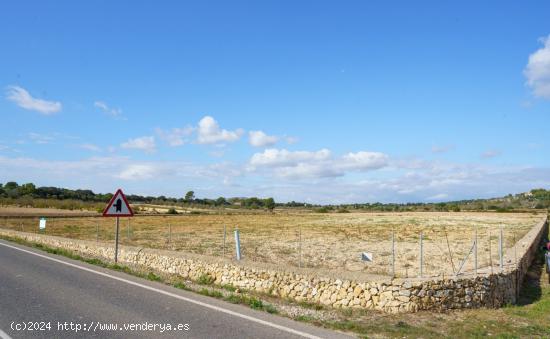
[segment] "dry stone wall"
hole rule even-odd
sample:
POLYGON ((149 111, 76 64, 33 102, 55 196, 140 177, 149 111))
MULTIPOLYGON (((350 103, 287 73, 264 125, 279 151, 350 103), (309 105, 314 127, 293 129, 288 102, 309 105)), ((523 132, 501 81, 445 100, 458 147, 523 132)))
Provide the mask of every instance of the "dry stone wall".
MULTIPOLYGON (((510 258, 517 257, 519 263, 507 262, 502 271, 495 267, 492 273, 488 268, 481 268, 476 275, 467 275, 446 279, 427 278, 423 279, 392 279, 388 277, 379 277, 372 279, 348 276, 322 276, 314 270, 289 270, 279 267, 254 263, 241 263, 229 260, 179 252, 121 246, 118 258, 120 263, 165 274, 170 274, 197 281, 203 275, 210 275, 218 285, 230 284, 241 289, 250 290, 296 300, 317 303, 338 308, 345 307, 375 309, 389 313, 412 312, 420 310, 438 310, 486 307, 499 307, 505 304, 515 303, 522 280, 537 250, 541 237, 547 233, 548 224, 546 218, 529 231, 510 251, 505 257, 510 258)), ((114 248, 112 244, 100 243, 6 230, 0 230, 0 235, 16 237, 53 247, 66 249, 88 257, 93 257, 109 261, 114 257, 114 248)))

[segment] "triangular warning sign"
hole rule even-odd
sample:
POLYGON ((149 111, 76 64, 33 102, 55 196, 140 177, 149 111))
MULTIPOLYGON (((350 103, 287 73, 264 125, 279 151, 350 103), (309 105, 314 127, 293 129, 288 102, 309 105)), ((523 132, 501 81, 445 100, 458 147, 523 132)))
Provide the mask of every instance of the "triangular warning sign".
POLYGON ((104 209, 103 214, 104 217, 110 217, 133 216, 133 212, 126 198, 121 189, 118 189, 109 202, 106 208, 104 209))

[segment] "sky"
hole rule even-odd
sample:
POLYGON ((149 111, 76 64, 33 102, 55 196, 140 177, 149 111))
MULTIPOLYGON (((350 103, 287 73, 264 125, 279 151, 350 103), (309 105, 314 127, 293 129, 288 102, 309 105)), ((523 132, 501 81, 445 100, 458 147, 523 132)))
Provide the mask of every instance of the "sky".
POLYGON ((414 1, 24 1, 4 2, 0 14, 0 181, 32 182, 37 185, 89 189, 102 193, 113 192, 119 187, 129 194, 181 197, 190 189, 200 198, 253 196, 327 204, 377 202, 432 202, 501 196, 550 186, 550 4, 546 1, 414 1))

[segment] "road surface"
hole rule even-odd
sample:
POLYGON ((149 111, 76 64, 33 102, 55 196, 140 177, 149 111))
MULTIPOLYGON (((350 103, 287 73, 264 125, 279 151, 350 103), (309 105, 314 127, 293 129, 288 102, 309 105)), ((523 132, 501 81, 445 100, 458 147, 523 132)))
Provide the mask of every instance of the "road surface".
POLYGON ((0 339, 13 338, 126 338, 131 337, 152 338, 350 338, 344 334, 319 328, 267 313, 253 310, 241 305, 236 305, 124 274, 4 241, 0 239, 0 339))

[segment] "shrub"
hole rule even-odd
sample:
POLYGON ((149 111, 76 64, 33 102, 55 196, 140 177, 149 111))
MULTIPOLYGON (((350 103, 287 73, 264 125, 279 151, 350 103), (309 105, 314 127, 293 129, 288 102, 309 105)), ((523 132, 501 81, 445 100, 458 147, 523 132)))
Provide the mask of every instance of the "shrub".
POLYGON ((262 301, 255 298, 251 298, 248 303, 251 308, 256 309, 262 309, 263 307, 263 303, 262 301))
POLYGON ((207 274, 203 274, 198 278, 197 283, 203 285, 209 285, 213 284, 214 280, 211 276, 207 274))
POLYGON ((160 276, 159 276, 152 272, 149 272, 147 276, 145 277, 149 280, 154 281, 159 281, 161 280, 160 276))
POLYGON ((181 289, 185 289, 183 290, 187 289, 187 287, 184 283, 180 282, 178 282, 173 285, 176 288, 181 289))
POLYGON ((233 285, 227 284, 223 285, 221 287, 226 290, 232 292, 234 292, 236 289, 233 285))

